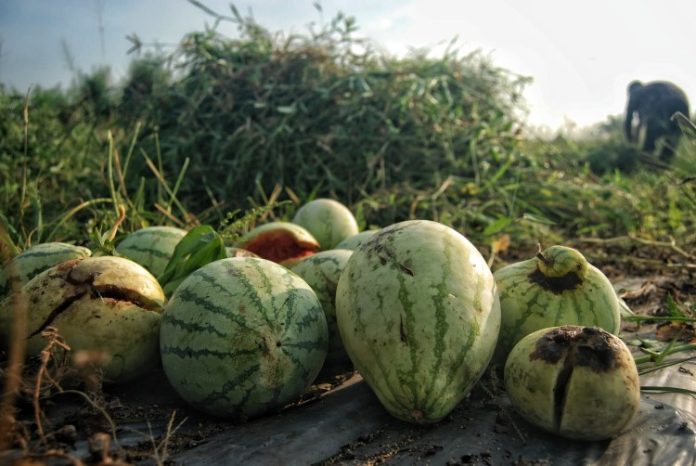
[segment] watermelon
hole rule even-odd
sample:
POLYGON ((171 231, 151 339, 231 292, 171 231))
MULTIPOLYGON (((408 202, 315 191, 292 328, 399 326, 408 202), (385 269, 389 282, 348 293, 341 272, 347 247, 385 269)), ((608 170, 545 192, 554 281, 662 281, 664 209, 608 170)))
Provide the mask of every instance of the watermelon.
POLYGON ((18 278, 21 285, 27 282, 32 278, 47 269, 62 262, 70 259, 83 258, 91 256, 91 251, 87 248, 60 242, 49 242, 35 245, 26 249, 4 265, 0 271, 0 299, 9 293, 11 285, 9 278, 13 276, 18 278))
POLYGON ((330 250, 320 252, 305 259, 294 266, 290 269, 304 279, 316 293, 323 309, 327 320, 329 336, 328 354, 322 372, 328 375, 333 375, 352 368, 352 364, 342 344, 336 321, 335 300, 337 285, 341 274, 353 251, 343 250, 330 250))
POLYGON ((640 401, 639 377, 635 363, 630 351, 621 339, 599 328, 576 326, 561 326, 538 330, 524 337, 511 351, 505 366, 505 388, 515 409, 531 423, 545 430, 568 438, 587 440, 602 440, 616 436, 627 426, 639 409, 640 401))
POLYGON ((267 260, 249 257, 225 258, 208 264, 191 274, 180 284, 166 307, 160 331, 160 346, 162 362, 167 378, 182 398, 195 407, 214 416, 241 418, 255 417, 297 399, 318 375, 326 356, 328 341, 327 323, 317 296, 306 282, 286 268, 267 260))
POLYGON ((345 239, 358 233, 359 229, 355 218, 349 209, 344 205, 337 201, 330 199, 316 199, 302 206, 296 213, 292 221, 294 223, 300 225, 309 231, 318 241, 322 250, 327 250, 332 249, 339 243, 345 239))
POLYGON ((434 422, 446 416, 467 394, 486 368, 495 348, 500 322, 500 309, 493 276, 482 256, 466 238, 451 228, 433 221, 415 220, 398 223, 381 230, 354 252, 341 274, 336 294, 336 312, 339 331, 346 350, 355 366, 387 410, 397 418, 416 423, 434 422))
POLYGON ((138 263, 147 269, 157 277, 163 273, 174 252, 177 243, 188 233, 184 230, 179 228, 167 226, 154 226, 140 229, 128 235, 120 241, 116 248, 118 254, 138 263))
MULTIPOLYGON (((158 361, 158 334, 164 300, 164 294, 157 280, 145 269, 137 263, 121 257, 101 256, 66 261, 46 270, 29 281, 22 289, 29 303, 27 315, 27 356, 38 356, 46 344, 40 333, 48 326, 55 327, 72 350, 70 354, 79 359, 82 352, 98 353, 103 361, 104 381, 118 383, 130 380, 148 370, 158 361)), ((8 342, 13 312, 11 304, 12 296, 8 296, 0 305, 0 341, 8 342)))
POLYGON ((620 329, 620 302, 609 280, 600 270, 589 264, 583 255, 577 250, 562 246, 553 246, 541 252, 536 257, 501 268, 494 274, 500 295, 502 317, 500 335, 495 357, 496 363, 502 367, 509 352, 516 343, 526 335, 538 329, 562 325, 598 326, 616 335, 620 329))
POLYGON ((257 255, 247 250, 241 248, 229 246, 225 248, 228 258, 239 257, 258 257, 257 255))
POLYGON ((367 230, 351 236, 345 239, 336 245, 334 249, 356 250, 359 246, 370 238, 380 230, 376 229, 373 229, 371 230, 367 230))
POLYGON ((241 238, 236 247, 249 251, 264 259, 283 264, 292 264, 319 251, 320 245, 310 232, 298 225, 287 222, 271 222, 252 229, 241 238))

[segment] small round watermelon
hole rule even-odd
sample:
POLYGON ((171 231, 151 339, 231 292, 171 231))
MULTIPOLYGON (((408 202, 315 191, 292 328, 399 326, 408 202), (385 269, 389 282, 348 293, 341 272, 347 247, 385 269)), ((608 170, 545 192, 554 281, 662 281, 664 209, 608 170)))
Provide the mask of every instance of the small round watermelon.
POLYGON ((510 353, 505 366, 505 386, 514 408, 529 422, 552 433, 573 439, 590 440, 601 440, 617 436, 627 426, 640 408, 640 382, 635 362, 630 351, 620 338, 599 328, 568 325, 537 330, 521 339, 510 353))
POLYGON ((90 257, 92 252, 87 248, 60 242, 50 242, 35 245, 26 249, 4 265, 0 271, 0 299, 9 293, 11 284, 9 280, 11 276, 16 276, 22 285, 26 283, 32 278, 47 269, 64 261, 71 259, 90 257))
POLYGON ((147 269, 158 278, 164 271, 175 250, 177 243, 188 233, 184 230, 179 228, 167 226, 154 226, 140 229, 128 235, 120 242, 116 248, 118 254, 138 263, 147 269))
POLYGON ((502 367, 508 354, 514 345, 525 336, 539 329, 563 325, 597 326, 613 334, 618 334, 620 327, 620 303, 612 285, 606 276, 598 269, 590 264, 579 250, 557 245, 542 251, 534 258, 509 265, 498 270, 494 273, 500 297, 502 319, 499 341, 494 358, 496 363, 502 367))
POLYGON ((356 220, 351 211, 344 205, 337 201, 330 199, 316 199, 302 206, 296 213, 292 221, 308 230, 318 241, 322 250, 327 250, 332 249, 339 243, 349 237, 357 234, 359 230, 356 220))
POLYGON ((223 259, 207 264, 190 275, 179 285, 166 307, 160 331, 160 347, 163 366, 169 381, 182 398, 197 408, 214 416, 238 418, 253 417, 283 406, 299 397, 314 380, 321 368, 327 353, 328 335, 326 319, 317 296, 308 284, 297 275, 279 264, 260 258, 239 257, 223 259))

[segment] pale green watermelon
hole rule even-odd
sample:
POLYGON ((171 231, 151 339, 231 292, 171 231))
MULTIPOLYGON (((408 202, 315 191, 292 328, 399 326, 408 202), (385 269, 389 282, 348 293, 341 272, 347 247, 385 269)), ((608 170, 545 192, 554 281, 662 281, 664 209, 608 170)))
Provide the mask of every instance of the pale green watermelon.
POLYGON ((182 398, 197 408, 214 416, 245 418, 259 415, 297 399, 316 377, 326 357, 328 338, 326 319, 316 294, 304 280, 284 267, 262 258, 237 257, 212 262, 194 272, 179 285, 166 307, 160 331, 160 346, 163 366, 169 381, 182 398))
POLYGON ((184 230, 179 228, 167 226, 154 226, 140 229, 128 235, 120 242, 116 248, 118 254, 140 264, 157 277, 161 275, 164 271, 175 250, 177 243, 188 233, 184 230))
POLYGON ((352 364, 342 344, 336 321, 335 301, 337 285, 341 274, 353 251, 343 250, 331 250, 320 252, 306 258, 290 269, 304 279, 316 293, 324 311, 327 321, 329 333, 329 344, 327 358, 322 371, 326 374, 336 374, 351 368, 352 364))
MULTIPOLYGON (((71 349, 70 358, 79 358, 82 352, 98 353, 103 368, 105 381, 118 383, 130 380, 150 369, 156 364, 158 356, 158 333, 165 296, 157 280, 142 266, 125 258, 108 256, 101 256, 68 260, 48 269, 36 276, 23 286, 23 291, 28 301, 26 335, 28 356, 38 356, 47 344, 40 333, 49 326, 55 327, 71 349)), ((8 342, 13 317, 12 294, 0 303, 0 342, 8 342)))
POLYGON ((502 317, 500 335, 495 357, 495 362, 502 367, 509 352, 515 344, 528 334, 539 329, 563 325, 597 326, 613 334, 618 334, 620 327, 620 302, 611 283, 601 271, 588 263, 584 256, 577 250, 562 246, 553 246, 539 253, 537 257, 501 268, 494 274, 500 296, 502 317))
POLYGON ((296 213, 292 221, 308 230, 316 239, 319 243, 322 250, 327 250, 332 249, 339 243, 349 237, 357 234, 359 230, 356 220, 351 211, 344 205, 337 201, 330 199, 316 199, 302 206, 296 213))
POLYGON ((35 245, 23 251, 3 266, 0 270, 0 299, 10 292, 10 286, 9 277, 13 275, 18 277, 21 285, 25 283, 35 276, 47 269, 62 262, 70 259, 83 258, 91 256, 91 251, 87 248, 60 242, 50 242, 35 245))
POLYGON ((374 229, 372 230, 367 230, 351 236, 345 239, 336 245, 334 249, 338 249, 355 250, 380 230, 374 229))
POLYGON ((354 252, 341 274, 337 290, 336 311, 339 330, 345 347, 353 363, 388 411, 397 418, 416 423, 434 422, 443 418, 465 397, 486 368, 495 348, 500 322, 500 308, 493 275, 482 256, 466 238, 451 228, 432 221, 417 220, 398 223, 381 230, 354 252))

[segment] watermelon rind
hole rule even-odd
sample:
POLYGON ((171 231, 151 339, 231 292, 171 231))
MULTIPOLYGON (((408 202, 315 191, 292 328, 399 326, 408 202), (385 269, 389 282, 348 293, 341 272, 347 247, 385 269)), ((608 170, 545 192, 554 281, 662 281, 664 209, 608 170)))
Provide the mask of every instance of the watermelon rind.
POLYGON ((293 218, 292 222, 301 226, 308 230, 318 241, 322 250, 327 250, 334 249, 336 245, 347 238, 356 234, 359 232, 357 222, 351 211, 344 204, 332 199, 320 198, 309 202, 300 207, 293 218))
POLYGON ((61 242, 50 242, 34 245, 24 250, 4 265, 0 270, 0 299, 5 296, 10 292, 11 285, 9 280, 11 276, 16 276, 19 280, 20 286, 26 283, 35 276, 47 269, 64 261, 71 259, 90 257, 92 253, 88 248, 61 242))
POLYGON ((316 295, 309 285, 297 275, 276 263, 260 258, 238 257, 223 259, 207 264, 190 275, 181 283, 166 306, 160 331, 160 347, 163 366, 168 380, 181 397, 195 407, 213 416, 237 418, 250 418, 283 406, 299 397, 317 376, 326 357, 328 338, 326 318, 316 295))
POLYGON ((320 252, 304 259, 290 269, 304 279, 316 293, 323 309, 327 320, 329 336, 329 342, 327 358, 322 372, 328 375, 335 374, 350 369, 352 365, 343 345, 338 328, 336 319, 335 302, 336 290, 340 276, 352 253, 348 250, 331 250, 320 252))
POLYGON ((164 271, 175 250, 176 246, 179 242, 187 233, 185 230, 176 227, 166 226, 154 226, 143 228, 132 232, 120 241, 116 248, 116 252, 122 256, 138 263, 147 269, 156 277, 160 276, 164 271))
POLYGON ((539 256, 503 267, 494 273, 500 296, 502 318, 500 335, 494 359, 496 364, 502 367, 508 354, 514 345, 525 336, 539 329, 563 325, 597 326, 615 335, 620 331, 621 317, 621 307, 619 299, 610 281, 599 269, 588 263, 585 257, 576 249, 556 245, 543 250, 539 256))
MULTIPOLYGON (((156 279, 142 266, 125 258, 109 256, 67 260, 44 271, 25 284, 22 291, 28 303, 26 318, 26 356, 38 356, 47 344, 40 333, 49 326, 57 329, 58 333, 71 349, 70 354, 72 358, 80 358, 82 354, 92 354, 102 367, 105 382, 121 383, 130 380, 152 368, 158 360, 158 332, 165 298, 162 289, 156 279)), ((12 305, 14 296, 10 295, 0 305, 0 341, 8 342, 14 309, 12 305)))

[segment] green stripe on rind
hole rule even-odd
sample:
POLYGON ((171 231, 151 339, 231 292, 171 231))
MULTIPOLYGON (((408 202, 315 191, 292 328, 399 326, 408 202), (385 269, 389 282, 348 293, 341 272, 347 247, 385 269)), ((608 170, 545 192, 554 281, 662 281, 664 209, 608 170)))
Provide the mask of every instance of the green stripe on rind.
POLYGON ((473 384, 481 375, 492 355, 499 328, 500 314, 493 277, 484 260, 471 244, 455 231, 434 222, 409 221, 386 228, 360 247, 351 257, 340 279, 336 296, 338 325, 345 345, 354 363, 387 410, 400 419, 415 422, 431 422, 443 418, 466 395, 473 384))
POLYGON ((326 354, 327 340, 326 322, 317 298, 305 281, 281 266, 258 258, 234 258, 213 262, 193 273, 179 286, 166 307, 160 332, 163 366, 172 384, 182 397, 200 409, 217 416, 255 416, 293 400, 310 384, 318 372, 326 354))
POLYGON ((186 235, 186 231, 175 227, 159 226, 148 227, 135 231, 127 236, 117 245, 116 250, 119 254, 138 263, 148 269, 153 275, 158 276, 162 274, 173 253, 178 242, 186 235))

